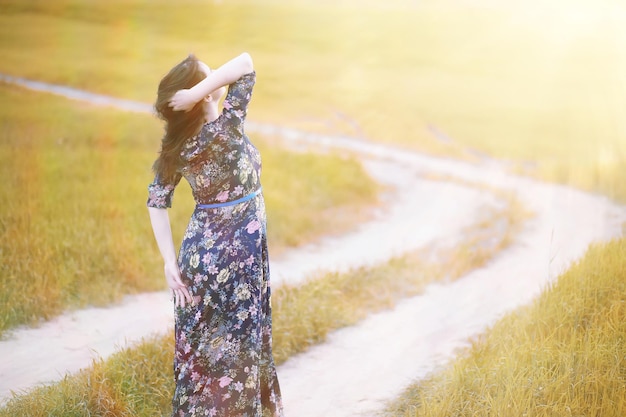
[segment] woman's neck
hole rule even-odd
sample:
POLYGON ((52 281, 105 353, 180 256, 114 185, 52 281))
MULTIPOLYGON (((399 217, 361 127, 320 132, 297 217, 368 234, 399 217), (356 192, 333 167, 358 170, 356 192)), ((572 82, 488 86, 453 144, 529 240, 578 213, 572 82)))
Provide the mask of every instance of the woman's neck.
POLYGON ((219 117, 219 109, 217 103, 215 103, 211 101, 211 102, 206 103, 205 108, 205 121, 207 122, 211 122, 215 120, 219 117))

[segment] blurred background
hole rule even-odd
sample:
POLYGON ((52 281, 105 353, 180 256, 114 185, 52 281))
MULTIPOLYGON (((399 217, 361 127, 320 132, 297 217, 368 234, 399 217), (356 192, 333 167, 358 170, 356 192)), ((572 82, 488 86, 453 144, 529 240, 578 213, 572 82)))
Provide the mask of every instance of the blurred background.
POLYGON ((259 74, 252 119, 406 145, 426 151, 466 158, 484 154, 509 160, 524 172, 602 192, 624 200, 626 192, 617 177, 625 157, 625 65, 626 17, 623 5, 618 0, 470 1, 461 0, 315 1, 133 1, 46 1, 6 2, 2 3, 1 72, 149 102, 153 101, 158 80, 173 65, 191 51, 215 67, 243 49, 249 51, 255 59, 259 74))

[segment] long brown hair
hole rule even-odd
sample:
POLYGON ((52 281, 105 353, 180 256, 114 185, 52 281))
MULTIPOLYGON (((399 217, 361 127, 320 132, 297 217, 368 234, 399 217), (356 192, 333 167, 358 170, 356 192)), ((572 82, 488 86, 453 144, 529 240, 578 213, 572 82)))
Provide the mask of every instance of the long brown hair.
POLYGON ((161 81, 158 88, 157 99, 154 106, 157 114, 165 123, 165 133, 162 139, 160 153, 153 165, 153 170, 161 180, 167 182, 173 180, 180 165, 180 153, 185 140, 197 134, 200 130, 204 122, 204 109, 201 101, 188 111, 174 111, 169 105, 169 100, 178 90, 191 88, 207 76, 200 69, 197 59, 194 55, 190 55, 174 67, 170 71, 161 81))

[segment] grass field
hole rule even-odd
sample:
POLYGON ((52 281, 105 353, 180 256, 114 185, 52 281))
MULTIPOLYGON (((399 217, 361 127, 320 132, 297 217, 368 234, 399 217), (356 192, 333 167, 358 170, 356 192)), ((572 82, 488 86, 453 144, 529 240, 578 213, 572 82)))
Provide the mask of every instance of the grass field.
MULTIPOLYGON (((433 282, 447 282, 460 278, 468 271, 485 263, 510 243, 517 230, 526 218, 526 214, 514 199, 500 209, 485 210, 484 220, 477 223, 464 232, 465 239, 453 248, 441 248, 409 253, 377 266, 360 268, 343 274, 331 273, 317 277, 297 286, 281 286, 273 291, 273 349, 276 363, 281 364, 289 358, 315 344, 324 342, 331 331, 357 323, 369 314, 391 307, 399 300, 422 292, 426 285, 433 282)), ((91 367, 50 386, 37 388, 24 395, 15 397, 4 407, 0 408, 0 417, 28 414, 33 417, 40 417, 52 415, 75 416, 103 415, 152 417, 171 414, 173 342, 173 334, 163 336, 145 340, 139 345, 118 352, 108 359, 96 361, 91 367)))
MULTIPOLYGON (((0 84, 0 174, 4 179, 0 192, 0 283, 0 334, 13 326, 50 318, 68 308, 82 307, 88 304, 103 305, 120 300, 124 294, 165 288, 161 259, 153 238, 145 202, 147 198, 147 185, 152 181, 151 164, 156 156, 162 131, 161 123, 150 115, 130 114, 86 105, 48 95, 0 84)), ((263 155, 264 170, 263 179, 268 210, 269 236, 273 253, 308 242, 323 234, 336 233, 352 226, 367 214, 364 208, 376 200, 377 187, 354 159, 328 154, 293 153, 270 145, 269 138, 255 137, 263 155)), ((189 187, 183 183, 176 191, 173 208, 170 212, 176 243, 180 242, 194 204, 189 187)))
MULTIPOLYGON (((626 18, 626 7, 618 0, 473 1, 451 0, 335 0, 235 0, 212 2, 198 0, 0 1, 0 72, 151 102, 160 76, 191 51, 214 66, 244 50, 251 52, 259 75, 250 119, 318 131, 343 133, 445 155, 476 160, 486 155, 510 160, 514 170, 605 194, 626 202, 626 18)), ((151 119, 79 106, 2 85, 0 141, 0 171, 8 180, 2 188, 1 247, 2 288, 3 326, 32 321, 87 302, 105 303, 127 292, 158 288, 161 282, 157 250, 144 244, 150 233, 143 212, 143 195, 159 129, 151 119), (103 277, 85 287, 85 276, 103 277), (70 226, 68 219, 81 221, 81 227, 70 226), (58 180, 76 178, 68 187, 58 180), (105 276, 120 277, 112 286, 105 276), (138 171, 124 175, 129 166, 138 171)), ((624 252, 624 240, 592 248, 587 257, 530 307, 511 314, 475 343, 473 349, 447 370, 413 387, 388 413, 395 415, 472 415, 535 416, 624 415, 624 252)), ((4 416, 43 410, 38 414, 94 415, 153 415, 169 406, 170 337, 121 353, 92 369, 13 403, 4 416)), ((325 202, 332 208, 362 195, 369 202, 374 192, 371 184, 344 197, 343 191, 357 185, 363 174, 357 164, 332 157, 326 162, 310 155, 291 161, 283 168, 292 174, 306 165, 315 171, 300 175, 306 179, 342 168, 341 174, 328 177, 325 202)), ((298 244, 300 233, 288 234, 292 224, 310 225, 309 220, 283 217, 295 213, 284 201, 267 193, 268 203, 285 212, 270 221, 278 246, 298 244)), ((186 203, 178 192, 172 221, 186 222, 186 203)), ((289 176, 266 162, 266 183, 289 176)), ((302 327, 323 330, 312 318, 301 323, 302 327)), ((313 185, 283 185, 285 190, 297 191, 313 185)), ((277 342, 277 353, 292 342, 277 342)), ((275 150, 277 160, 285 160, 284 151, 275 150)), ((307 345, 298 340, 296 349, 307 345)))
POLYGON ((626 8, 617 0, 476 1, 444 0, 393 0, 388 2, 345 0, 336 2, 235 0, 226 2, 117 0, 84 2, 76 0, 19 2, 2 0, 0 4, 0 71, 144 101, 152 101, 158 80, 171 66, 191 50, 215 66, 244 49, 253 54, 259 74, 253 119, 313 129, 354 134, 374 140, 399 143, 436 153, 472 158, 482 153, 512 160, 516 168, 523 172, 601 192, 626 202, 626 182, 621 168, 626 160, 626 8), (433 126, 445 135, 433 135, 433 126))
POLYGON ((410 387, 399 400, 388 408, 386 415, 412 417, 485 416, 587 416, 620 417, 626 415, 626 359, 624 345, 626 338, 626 239, 612 241, 606 245, 592 247, 581 261, 562 276, 533 303, 510 314, 473 342, 472 347, 443 371, 410 387))

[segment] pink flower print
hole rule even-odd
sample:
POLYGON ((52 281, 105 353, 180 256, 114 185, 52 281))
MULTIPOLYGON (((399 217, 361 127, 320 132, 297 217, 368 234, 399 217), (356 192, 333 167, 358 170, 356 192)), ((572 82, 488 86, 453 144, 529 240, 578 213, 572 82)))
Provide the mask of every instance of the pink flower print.
POLYGON ((194 371, 193 370, 191 377, 192 381, 197 382, 200 378, 200 374, 198 372, 194 371))
POLYGON ((224 376, 219 379, 219 384, 222 388, 227 386, 228 385, 232 382, 232 378, 231 378, 227 376, 224 376))
POLYGON ((237 381, 234 385, 235 390, 242 393, 244 386, 240 381, 237 381))
POLYGON ((189 353, 191 350, 191 345, 188 343, 187 343, 184 348, 184 352, 187 353, 189 353))
POLYGON ((243 187, 240 185, 239 185, 235 187, 233 191, 235 194, 236 195, 242 194, 243 190, 243 187))
POLYGON ((218 272, 218 268, 214 265, 210 265, 207 270, 210 274, 217 274, 218 272))
POLYGON ((229 101, 225 100, 223 103, 223 108, 227 109, 231 109, 232 107, 232 106, 229 101))
POLYGON ((228 199, 229 195, 229 191, 227 190, 223 190, 225 191, 221 191, 216 197, 216 200, 220 202, 224 202, 228 199))
POLYGON ((256 305, 254 304, 252 304, 248 310, 252 316, 256 315, 258 311, 256 305))
POLYGON ((245 264, 248 266, 250 266, 254 263, 254 259, 253 255, 251 255, 245 260, 245 264))
POLYGON ((257 220, 255 219, 248 223, 248 224, 246 227, 248 233, 251 234, 255 232, 260 229, 261 225, 261 223, 257 220))

